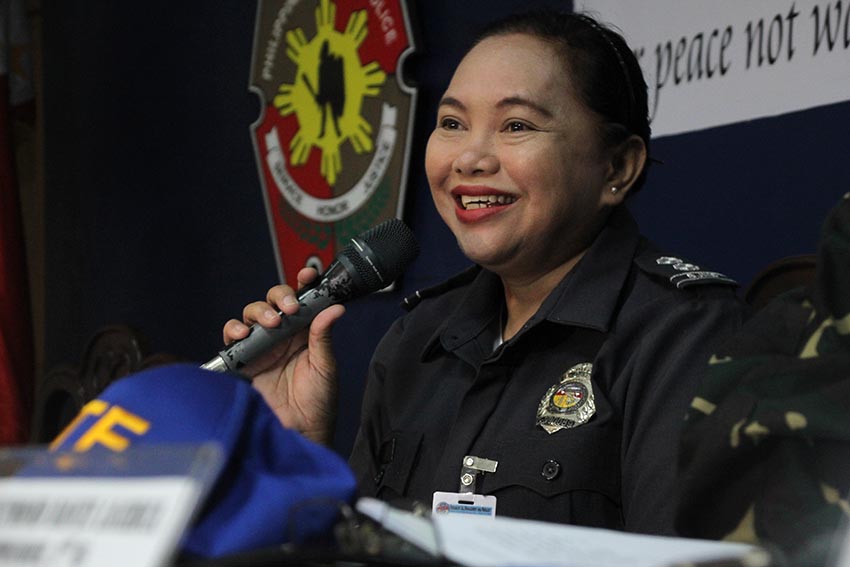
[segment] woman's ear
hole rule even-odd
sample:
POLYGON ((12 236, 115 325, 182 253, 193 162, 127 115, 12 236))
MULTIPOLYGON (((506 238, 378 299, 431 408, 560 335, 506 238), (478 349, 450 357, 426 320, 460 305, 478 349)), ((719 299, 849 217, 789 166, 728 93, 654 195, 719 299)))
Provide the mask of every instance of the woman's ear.
POLYGON ((643 170, 647 157, 646 145, 638 135, 632 135, 627 139, 611 149, 609 172, 606 186, 602 193, 603 204, 612 206, 621 204, 643 170))

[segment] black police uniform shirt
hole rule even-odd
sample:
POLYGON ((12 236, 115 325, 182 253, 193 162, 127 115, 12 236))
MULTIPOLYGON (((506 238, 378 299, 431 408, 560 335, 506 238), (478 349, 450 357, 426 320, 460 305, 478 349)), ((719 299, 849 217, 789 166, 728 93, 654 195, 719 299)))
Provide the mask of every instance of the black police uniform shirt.
POLYGON ((496 472, 479 475, 475 492, 497 496, 496 515, 661 534, 673 534, 674 490, 678 440, 683 417, 715 344, 739 328, 745 311, 730 279, 657 251, 641 236, 631 215, 622 207, 612 213, 605 228, 576 267, 563 279, 519 333, 498 347, 504 291, 497 275, 475 267, 439 286, 419 293, 419 303, 393 325, 377 348, 371 364, 363 404, 361 425, 350 459, 362 494, 390 501, 418 501, 430 508, 434 491, 459 492, 462 460, 467 455, 498 461, 496 472), (583 363, 592 363, 591 381, 595 413, 584 423, 550 433, 537 423, 538 406, 552 402, 551 390, 569 370, 583 363))

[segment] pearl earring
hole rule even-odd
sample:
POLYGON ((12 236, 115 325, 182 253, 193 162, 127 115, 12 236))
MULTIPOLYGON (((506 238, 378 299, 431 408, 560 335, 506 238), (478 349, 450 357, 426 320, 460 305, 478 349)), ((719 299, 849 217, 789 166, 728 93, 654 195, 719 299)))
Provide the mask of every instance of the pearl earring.
POLYGON ((611 187, 611 192, 612 194, 616 194, 617 193, 619 189, 615 186, 611 187))

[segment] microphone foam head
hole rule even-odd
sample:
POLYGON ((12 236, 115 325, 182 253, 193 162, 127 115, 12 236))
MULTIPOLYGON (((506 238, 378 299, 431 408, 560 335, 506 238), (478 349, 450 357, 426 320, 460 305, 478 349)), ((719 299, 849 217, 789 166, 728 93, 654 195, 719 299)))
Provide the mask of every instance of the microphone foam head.
POLYGON ((342 252, 354 265, 358 274, 364 283, 365 293, 376 291, 385 287, 399 277, 419 252, 419 246, 410 228, 401 220, 393 218, 373 227, 353 240, 353 245, 348 246, 342 252))

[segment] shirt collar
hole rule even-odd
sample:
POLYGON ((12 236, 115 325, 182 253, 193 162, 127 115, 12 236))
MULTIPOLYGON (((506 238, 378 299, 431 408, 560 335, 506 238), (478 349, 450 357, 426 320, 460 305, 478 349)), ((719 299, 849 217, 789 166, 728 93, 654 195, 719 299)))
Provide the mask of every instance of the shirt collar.
POLYGON ((553 322, 584 327, 607 332, 612 321, 627 277, 631 269, 633 259, 641 237, 636 222, 625 207, 621 206, 611 212, 606 225, 576 267, 566 276, 545 301, 534 318, 541 317, 553 322))
MULTIPOLYGON (((553 290, 529 322, 529 328, 544 320, 556 323, 590 328, 604 332, 609 328, 640 237, 636 223, 625 207, 621 206, 611 212, 607 223, 579 263, 553 290)), ((422 353, 423 359, 439 344, 448 351, 452 351, 486 331, 500 312, 498 307, 503 301, 503 292, 500 277, 482 268, 469 286, 457 307, 437 329, 428 341, 422 353)))

